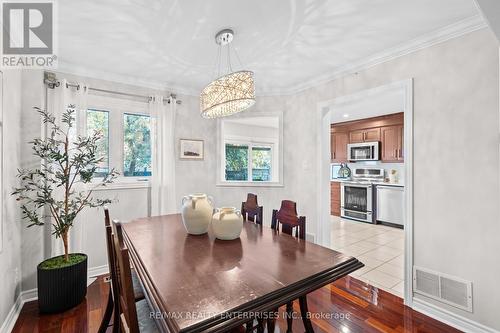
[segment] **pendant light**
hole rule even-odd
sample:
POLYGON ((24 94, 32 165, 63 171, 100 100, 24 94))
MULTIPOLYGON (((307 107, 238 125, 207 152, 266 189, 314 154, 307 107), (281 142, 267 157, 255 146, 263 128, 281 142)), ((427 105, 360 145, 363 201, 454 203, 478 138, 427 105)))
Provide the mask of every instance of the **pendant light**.
POLYGON ((220 71, 221 62, 220 55, 223 47, 227 47, 227 55, 228 73, 215 79, 204 88, 200 95, 200 109, 202 117, 207 118, 216 118, 228 116, 245 110, 252 106, 255 102, 254 72, 248 70, 232 71, 230 56, 231 55, 230 44, 234 37, 234 32, 230 29, 224 29, 216 34, 215 40, 219 47, 218 67, 220 71))

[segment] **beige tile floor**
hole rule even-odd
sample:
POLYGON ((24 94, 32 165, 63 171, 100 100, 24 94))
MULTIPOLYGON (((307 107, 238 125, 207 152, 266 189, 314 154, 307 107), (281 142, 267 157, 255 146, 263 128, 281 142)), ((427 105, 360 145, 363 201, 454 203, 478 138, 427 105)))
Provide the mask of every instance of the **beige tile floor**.
POLYGON ((404 272, 404 230, 381 225, 377 225, 354 221, 332 216, 331 225, 331 245, 334 250, 353 256, 365 264, 365 267, 352 273, 351 275, 374 286, 394 294, 403 298, 404 272))

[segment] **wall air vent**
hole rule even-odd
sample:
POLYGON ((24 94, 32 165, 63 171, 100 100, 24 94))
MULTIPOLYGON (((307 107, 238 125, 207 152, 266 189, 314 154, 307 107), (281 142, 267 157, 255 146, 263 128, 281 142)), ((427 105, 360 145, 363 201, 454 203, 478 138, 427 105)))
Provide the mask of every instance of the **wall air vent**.
POLYGON ((467 311, 472 313, 472 282, 423 268, 414 266, 413 283, 413 288, 414 292, 467 311))

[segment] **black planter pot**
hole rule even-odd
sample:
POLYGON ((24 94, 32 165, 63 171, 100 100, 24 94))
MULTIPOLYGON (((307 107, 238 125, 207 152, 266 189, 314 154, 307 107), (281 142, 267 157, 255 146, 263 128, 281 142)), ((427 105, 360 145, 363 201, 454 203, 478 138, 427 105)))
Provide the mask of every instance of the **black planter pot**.
POLYGON ((53 269, 40 269, 41 263, 37 266, 38 296, 39 311, 42 313, 56 313, 65 311, 81 303, 86 296, 87 288, 87 256, 82 254, 86 258, 82 261, 73 265, 65 267, 53 269))

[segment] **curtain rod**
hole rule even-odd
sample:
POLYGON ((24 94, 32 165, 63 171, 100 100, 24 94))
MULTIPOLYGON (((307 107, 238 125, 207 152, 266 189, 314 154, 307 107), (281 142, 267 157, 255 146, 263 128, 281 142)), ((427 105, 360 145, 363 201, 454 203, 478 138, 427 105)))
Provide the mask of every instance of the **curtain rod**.
MULTIPOLYGON (((97 88, 89 87, 89 90, 105 93, 119 95, 123 96, 127 96, 147 99, 148 102, 154 97, 150 96, 142 95, 109 90, 97 88)), ((53 89, 60 86, 60 81, 57 80, 54 73, 45 72, 44 77, 44 83, 51 89, 53 89)), ((80 85, 76 83, 71 83, 66 83, 66 87, 73 87, 79 89, 80 85)), ((163 102, 170 103, 170 98, 163 98, 163 102)), ((173 99, 177 99, 175 94, 169 94, 173 99)), ((176 100, 176 104, 180 104, 183 102, 180 100, 176 100)))

